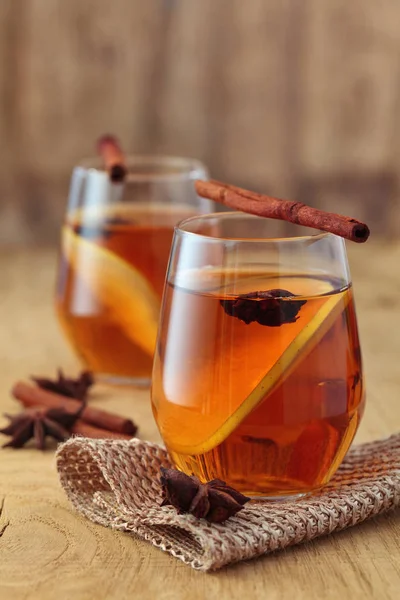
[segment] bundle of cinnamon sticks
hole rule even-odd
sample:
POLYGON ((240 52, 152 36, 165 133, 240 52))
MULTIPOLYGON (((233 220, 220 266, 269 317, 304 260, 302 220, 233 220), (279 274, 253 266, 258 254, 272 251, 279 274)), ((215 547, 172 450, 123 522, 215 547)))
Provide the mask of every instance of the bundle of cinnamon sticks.
MULTIPOLYGON (((109 412, 101 409, 86 405, 83 409, 79 419, 77 420, 72 428, 72 433, 92 438, 109 438, 130 439, 136 434, 137 426, 129 419, 109 412)), ((49 409, 50 408, 62 408, 74 415, 82 405, 81 401, 66 397, 60 394, 46 390, 36 386, 21 381, 16 383, 12 389, 12 394, 24 407, 29 408, 36 407, 49 409)))

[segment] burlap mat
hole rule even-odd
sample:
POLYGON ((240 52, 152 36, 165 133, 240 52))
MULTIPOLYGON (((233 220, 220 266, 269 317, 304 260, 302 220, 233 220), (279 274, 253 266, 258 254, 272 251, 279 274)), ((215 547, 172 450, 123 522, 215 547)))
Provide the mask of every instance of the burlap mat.
POLYGON ((161 490, 159 482, 159 467, 170 465, 166 452, 160 446, 135 439, 128 441, 73 438, 60 446, 57 455, 57 465, 62 485, 76 509, 91 520, 102 525, 137 535, 195 568, 206 571, 220 568, 226 564, 248 559, 352 526, 400 504, 400 433, 387 439, 353 447, 332 482, 318 495, 295 502, 273 503, 262 501, 248 503, 243 510, 223 524, 211 524, 203 519, 199 520, 191 515, 179 515, 171 506, 161 507, 161 490))

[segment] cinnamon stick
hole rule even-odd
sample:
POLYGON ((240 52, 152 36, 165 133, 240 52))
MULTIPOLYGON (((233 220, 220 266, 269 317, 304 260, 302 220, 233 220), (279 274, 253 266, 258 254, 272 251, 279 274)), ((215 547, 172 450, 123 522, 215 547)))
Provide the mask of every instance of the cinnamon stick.
POLYGON ((80 419, 78 419, 72 428, 72 433, 86 437, 96 439, 131 439, 132 436, 127 434, 114 432, 96 427, 85 422, 80 419))
MULTIPOLYGON (((12 389, 12 395, 26 407, 42 406, 48 408, 57 408, 61 407, 72 412, 76 412, 81 405, 80 401, 68 398, 52 392, 21 382, 17 382, 12 389)), ((86 405, 79 419, 87 424, 110 432, 124 434, 130 437, 134 436, 137 430, 136 426, 131 420, 109 412, 86 405)))
POLYGON ((355 242, 362 243, 368 239, 370 232, 366 224, 349 217, 333 213, 326 212, 295 201, 283 200, 243 189, 236 186, 213 180, 207 181, 197 180, 195 184, 197 193, 201 196, 215 201, 237 210, 263 217, 288 221, 296 224, 329 232, 355 242))
MULTIPOLYGON (((122 433, 118 433, 99 428, 84 422, 79 418, 71 428, 71 433, 85 437, 96 439, 130 439, 132 436, 122 433)), ((50 407, 43 405, 35 405, 35 408, 46 410, 50 407)), ((65 410, 68 412, 74 413, 69 406, 70 405, 66 405, 65 410)))
POLYGON ((104 165, 112 182, 120 182, 124 180, 127 172, 125 157, 118 140, 115 136, 109 135, 104 135, 97 141, 97 148, 99 153, 103 160, 104 165))

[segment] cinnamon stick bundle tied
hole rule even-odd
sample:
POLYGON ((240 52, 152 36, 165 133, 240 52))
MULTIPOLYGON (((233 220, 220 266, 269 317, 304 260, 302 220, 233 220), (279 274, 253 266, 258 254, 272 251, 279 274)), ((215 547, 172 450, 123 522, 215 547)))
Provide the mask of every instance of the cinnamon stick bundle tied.
MULTIPOLYGON (((95 428, 100 431, 96 437, 113 437, 109 433, 129 438, 133 437, 137 433, 137 428, 133 421, 124 417, 90 406, 85 406, 80 414, 80 418, 74 428, 74 432, 93 437, 92 433, 95 428), (86 430, 86 435, 82 430, 82 426, 86 430)), ((12 389, 12 395, 26 407, 35 407, 39 406, 49 408, 63 408, 74 413, 83 405, 79 400, 64 397, 59 394, 42 389, 22 382, 17 382, 12 389)))
POLYGON ((304 226, 328 232, 358 243, 363 243, 368 239, 370 232, 367 225, 355 219, 338 214, 326 212, 298 202, 280 199, 257 193, 232 185, 213 180, 207 181, 197 180, 195 184, 197 193, 202 197, 213 200, 234 209, 263 217, 283 220, 304 226))

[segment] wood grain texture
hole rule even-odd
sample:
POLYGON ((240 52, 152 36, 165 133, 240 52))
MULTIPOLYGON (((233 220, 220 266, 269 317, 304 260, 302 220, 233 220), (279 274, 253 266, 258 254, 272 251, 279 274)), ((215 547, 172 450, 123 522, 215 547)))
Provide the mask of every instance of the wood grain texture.
MULTIPOLYGON (((77 600, 124 600, 128 598, 178 600, 265 598, 275 600, 337 600, 397 600, 400 586, 400 514, 392 513, 346 531, 254 561, 237 565, 215 574, 198 573, 147 544, 126 535, 97 526, 75 514, 61 490, 56 473, 53 451, 15 450, 0 451, 0 531, 0 598, 6 600, 48 600, 73 598, 77 600)), ((52 296, 56 258, 53 251, 37 250, 33 252, 1 252, 0 257, 0 295, 3 318, 0 333, 0 411, 12 412, 18 408, 8 394, 13 382, 30 374, 51 374, 59 364, 73 374, 79 367, 63 340, 53 316, 52 296)), ((364 247, 349 244, 350 263, 352 267, 368 390, 368 406, 357 439, 362 442, 387 435, 399 429, 400 419, 398 358, 400 354, 400 279, 397 274, 400 257, 400 245, 380 246, 369 242, 364 247)), ((134 417, 139 423, 143 439, 160 440, 150 410, 148 392, 98 387, 95 393, 93 404, 134 417)))
POLYGON ((297 198, 331 210, 342 209, 370 222, 374 233, 394 236, 400 223, 399 180, 400 38, 398 27, 400 4, 395 0, 325 0, 250 0, 204 0, 195 3, 176 0, 46 0, 1 0, 0 13, 0 244, 24 245, 56 240, 65 204, 71 170, 83 157, 92 154, 94 141, 101 132, 114 131, 129 151, 191 155, 206 161, 214 177, 278 196, 297 198))
POLYGON ((307 43, 304 48, 304 56, 302 84, 303 94, 303 128, 309 132, 303 139, 303 151, 300 159, 310 172, 355 171, 386 169, 390 164, 394 143, 392 117, 398 107, 398 80, 400 73, 399 37, 396 22, 399 5, 395 0, 388 0, 381 3, 357 0, 350 3, 343 0, 322 3, 317 0, 310 0, 307 4, 307 18, 302 22, 305 28, 307 43))

